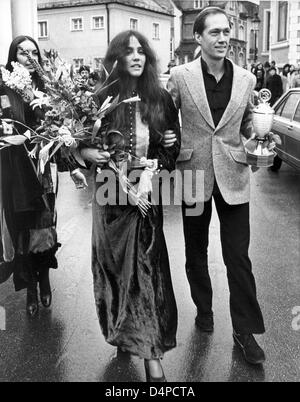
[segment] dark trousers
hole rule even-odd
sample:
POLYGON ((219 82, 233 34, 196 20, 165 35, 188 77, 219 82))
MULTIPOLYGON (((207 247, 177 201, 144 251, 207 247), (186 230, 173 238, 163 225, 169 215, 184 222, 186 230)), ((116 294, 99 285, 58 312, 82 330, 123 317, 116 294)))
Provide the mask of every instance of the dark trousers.
MULTIPOLYGON (((213 195, 220 222, 220 232, 223 258, 226 266, 230 293, 230 311, 234 330, 239 334, 254 333, 259 334, 265 332, 262 314, 257 300, 255 280, 252 272, 252 268, 248 253, 250 237, 249 216, 249 203, 237 205, 230 205, 225 202, 216 184, 213 195)), ((186 271, 191 291, 192 298, 198 310, 199 316, 212 315, 212 288, 208 268, 208 258, 209 228, 212 212, 212 198, 205 203, 203 214, 199 216, 187 216, 185 211, 191 207, 183 204, 183 221, 186 251, 186 271)))

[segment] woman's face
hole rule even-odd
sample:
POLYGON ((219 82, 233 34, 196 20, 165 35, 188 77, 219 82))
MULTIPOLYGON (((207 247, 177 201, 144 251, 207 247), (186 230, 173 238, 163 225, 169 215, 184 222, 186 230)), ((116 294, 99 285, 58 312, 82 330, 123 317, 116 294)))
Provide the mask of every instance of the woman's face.
POLYGON ((144 52, 143 48, 138 40, 135 36, 131 36, 129 42, 128 48, 127 49, 127 53, 125 57, 125 69, 128 74, 132 77, 137 78, 141 77, 144 71, 145 66, 146 62, 146 56, 144 52))
POLYGON ((18 62, 22 65, 31 73, 32 73, 36 70, 35 69, 30 62, 25 52, 26 51, 28 51, 32 59, 36 60, 38 63, 38 51, 34 43, 29 40, 24 40, 26 41, 21 42, 18 46, 16 57, 17 61, 18 62))

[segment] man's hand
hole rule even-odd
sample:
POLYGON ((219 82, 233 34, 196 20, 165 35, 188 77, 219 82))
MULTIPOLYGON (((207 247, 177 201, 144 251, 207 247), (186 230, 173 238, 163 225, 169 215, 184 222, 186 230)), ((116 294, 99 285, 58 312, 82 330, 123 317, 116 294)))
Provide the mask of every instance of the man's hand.
MULTIPOLYGON (((265 137, 265 140, 262 145, 262 148, 266 148, 271 151, 272 150, 276 147, 276 144, 281 144, 282 142, 280 136, 271 132, 265 137)), ((257 146, 257 141, 258 137, 254 132, 251 137, 247 142, 246 140, 245 147, 248 152, 254 152, 257 146)))
POLYGON ((83 159, 96 164, 99 166, 101 166, 107 163, 110 159, 110 153, 106 151, 102 151, 98 149, 94 148, 85 148, 81 150, 81 156, 83 159))
POLYGON ((272 132, 270 132, 264 144, 263 143, 263 148, 267 147, 269 151, 270 150, 272 150, 276 147, 276 143, 277 144, 281 145, 282 143, 281 139, 279 135, 275 134, 272 132))
POLYGON ((77 189, 80 189, 88 187, 88 185, 86 179, 84 175, 79 169, 74 169, 70 174, 71 177, 75 184, 77 189))
POLYGON ((177 139, 175 132, 172 130, 168 130, 163 133, 164 137, 162 143, 165 148, 169 148, 172 147, 176 143, 177 139))

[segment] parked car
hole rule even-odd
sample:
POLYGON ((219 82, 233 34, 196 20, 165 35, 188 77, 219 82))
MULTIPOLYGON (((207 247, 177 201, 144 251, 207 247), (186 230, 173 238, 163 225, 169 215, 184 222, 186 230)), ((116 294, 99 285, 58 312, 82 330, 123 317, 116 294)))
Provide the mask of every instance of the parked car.
POLYGON ((275 113, 274 122, 272 127, 272 131, 280 136, 282 141, 282 145, 277 145, 276 148, 277 155, 274 160, 274 165, 270 168, 274 171, 279 170, 283 161, 292 166, 300 170, 300 88, 293 88, 284 94, 273 106, 275 113))

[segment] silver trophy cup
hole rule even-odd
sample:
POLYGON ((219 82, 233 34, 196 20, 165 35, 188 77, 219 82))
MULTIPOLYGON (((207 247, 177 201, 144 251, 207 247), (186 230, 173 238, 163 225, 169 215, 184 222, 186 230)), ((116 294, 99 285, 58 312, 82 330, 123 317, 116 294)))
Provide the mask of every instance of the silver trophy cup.
POLYGON ((247 145, 245 145, 247 153, 247 161, 249 165, 260 167, 265 167, 272 166, 275 154, 275 152, 270 150, 266 147, 263 146, 271 130, 273 123, 275 111, 269 104, 268 102, 271 98, 271 92, 267 89, 263 89, 258 93, 259 103, 253 111, 253 127, 255 135, 256 147, 254 151, 247 150, 247 145))

